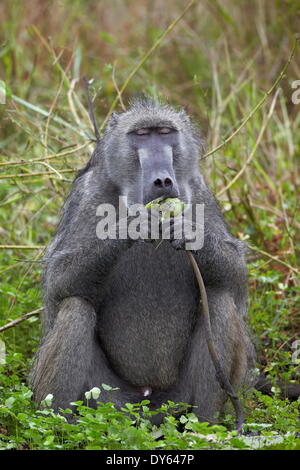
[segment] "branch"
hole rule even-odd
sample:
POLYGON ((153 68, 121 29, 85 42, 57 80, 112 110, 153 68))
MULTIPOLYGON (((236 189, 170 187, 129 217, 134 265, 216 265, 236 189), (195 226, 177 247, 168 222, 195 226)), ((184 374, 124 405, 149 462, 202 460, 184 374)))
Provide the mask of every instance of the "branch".
POLYGON ((22 249, 45 249, 46 247, 47 246, 39 245, 0 245, 0 249, 22 249))
POLYGON ((300 275, 300 270, 298 270, 298 269, 283 261, 277 256, 272 255, 260 249, 253 245, 249 244, 248 243, 248 247, 252 250, 257 252, 269 258, 274 261, 279 262, 277 263, 281 264, 289 269, 295 273, 295 274, 300 275))
POLYGON ((55 154, 48 155, 42 158, 37 157, 37 158, 26 160, 23 159, 18 161, 8 161, 0 162, 0 166, 3 166, 24 165, 46 161, 57 158, 64 157, 75 152, 79 150, 81 150, 88 146, 91 142, 87 142, 73 149, 71 149, 55 154))
POLYGON ((191 0, 182 12, 166 29, 162 34, 155 42, 153 45, 147 52, 139 61, 137 64, 129 74, 127 78, 121 88, 114 100, 108 112, 99 129, 100 133, 106 125, 109 119, 126 88, 133 77, 137 72, 144 64, 152 53, 157 49, 165 37, 173 30, 176 25, 193 5, 195 2, 195 0, 191 0))
POLYGON ((271 119, 280 89, 278 89, 275 94, 274 98, 273 98, 269 112, 265 120, 262 125, 257 139, 252 150, 249 155, 241 169, 238 172, 230 182, 221 190, 216 194, 218 198, 228 190, 241 176, 242 175, 253 158, 258 147, 261 141, 270 119, 271 119))
MULTIPOLYGON (((48 172, 43 172, 27 173, 4 175, 0 176, 0 179, 19 178, 29 177, 33 176, 52 175, 58 174, 54 171, 46 171, 48 172)), ((59 170, 59 173, 64 173, 75 172, 78 170, 76 169, 66 169, 64 170, 59 170)))
POLYGON ((83 81, 87 99, 89 110, 89 114, 90 120, 93 126, 95 137, 96 137, 96 141, 99 142, 100 140, 100 134, 97 125, 95 116, 93 103, 90 96, 89 87, 89 81, 85 78, 84 77, 83 81))
POLYGON ((37 315, 43 311, 44 309, 44 307, 42 307, 38 309, 28 313, 12 321, 1 327, 0 328, 0 332, 2 332, 6 330, 15 326, 21 322, 22 322, 33 316, 37 315))
MULTIPOLYGON (((288 399, 292 401, 297 400, 300 396, 300 383, 287 383, 280 380, 275 381, 275 386, 279 388, 281 395, 284 399, 288 399)), ((255 389, 256 389, 266 395, 273 396, 273 390, 274 384, 271 379, 270 379, 263 374, 261 374, 258 379, 255 385, 255 389)))

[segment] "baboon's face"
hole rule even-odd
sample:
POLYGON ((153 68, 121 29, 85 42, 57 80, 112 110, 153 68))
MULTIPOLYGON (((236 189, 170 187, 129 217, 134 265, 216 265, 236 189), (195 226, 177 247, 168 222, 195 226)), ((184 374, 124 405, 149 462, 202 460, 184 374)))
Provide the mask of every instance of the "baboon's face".
POLYGON ((119 115, 114 115, 106 132, 105 139, 105 154, 109 177, 119 189, 119 195, 127 196, 129 204, 139 203, 145 204, 159 197, 177 197, 186 202, 190 202, 190 182, 198 171, 197 157, 199 150, 199 143, 191 127, 188 117, 183 113, 177 113, 168 107, 136 105, 128 111, 119 115))
POLYGON ((174 148, 179 145, 178 136, 178 132, 175 128, 169 127, 141 127, 127 134, 128 141, 131 151, 135 153, 138 159, 141 172, 143 205, 159 197, 179 197, 179 189, 174 170, 174 148))

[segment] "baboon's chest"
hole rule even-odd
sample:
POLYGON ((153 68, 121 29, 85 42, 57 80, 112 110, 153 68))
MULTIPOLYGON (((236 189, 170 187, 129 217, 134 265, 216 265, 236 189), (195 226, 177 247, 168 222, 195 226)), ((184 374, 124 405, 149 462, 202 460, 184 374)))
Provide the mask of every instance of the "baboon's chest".
POLYGON ((117 373, 133 384, 140 386, 150 386, 155 389, 165 389, 172 385, 177 379, 179 370, 188 346, 194 324, 198 302, 198 294, 194 280, 193 273, 185 254, 176 252, 170 247, 154 250, 152 246, 147 244, 139 244, 130 249, 114 268, 107 279, 106 292, 98 315, 98 330, 102 346, 117 373))

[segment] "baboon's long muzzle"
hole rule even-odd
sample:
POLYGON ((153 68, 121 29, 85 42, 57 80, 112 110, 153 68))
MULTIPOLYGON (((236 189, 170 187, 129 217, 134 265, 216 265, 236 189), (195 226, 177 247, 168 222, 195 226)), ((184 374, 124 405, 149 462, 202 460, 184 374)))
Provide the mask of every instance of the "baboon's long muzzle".
POLYGON ((179 191, 173 167, 173 156, 172 147, 168 146, 156 146, 153 148, 140 148, 138 151, 142 173, 143 195, 143 200, 144 204, 159 197, 166 197, 164 198, 174 197, 174 198, 179 196, 179 191))

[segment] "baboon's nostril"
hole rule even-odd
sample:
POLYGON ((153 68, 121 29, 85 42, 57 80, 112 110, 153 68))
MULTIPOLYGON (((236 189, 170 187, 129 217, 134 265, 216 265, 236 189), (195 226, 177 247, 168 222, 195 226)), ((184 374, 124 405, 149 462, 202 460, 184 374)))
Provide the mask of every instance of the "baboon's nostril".
POLYGON ((167 186, 171 186, 172 184, 172 180, 170 178, 166 178, 164 182, 164 185, 167 186))
POLYGON ((162 180, 158 178, 154 181, 154 185, 158 187, 162 187, 162 180))

